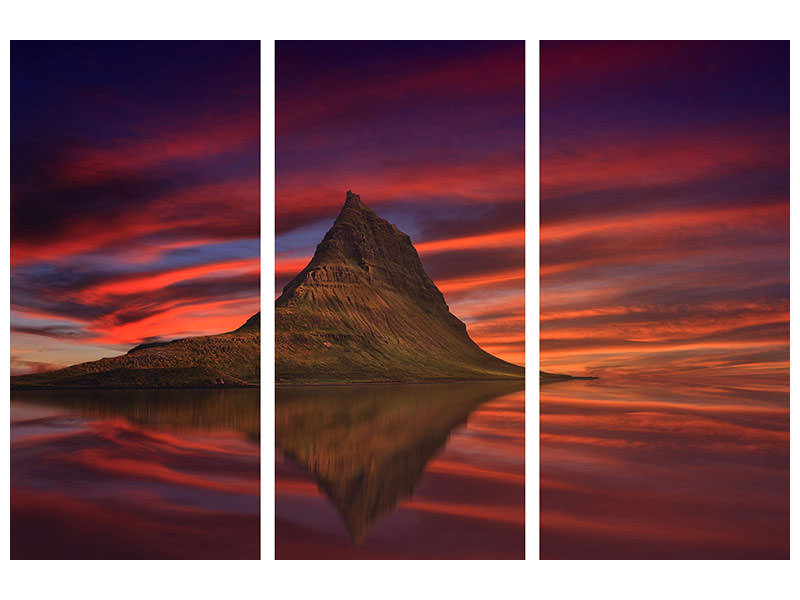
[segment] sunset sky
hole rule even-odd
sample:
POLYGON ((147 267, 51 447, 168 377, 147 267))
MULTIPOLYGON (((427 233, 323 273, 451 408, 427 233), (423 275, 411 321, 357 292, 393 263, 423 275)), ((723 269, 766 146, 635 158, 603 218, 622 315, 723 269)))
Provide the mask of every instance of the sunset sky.
POLYGON ((380 215, 408 234, 419 252, 425 268, 444 295, 452 312, 466 323, 471 337, 489 352, 515 363, 524 364, 524 44, 520 42, 277 42, 276 53, 276 297, 288 281, 308 263, 317 244, 335 220, 349 188, 380 215))
POLYGON ((11 374, 40 371, 124 352, 140 342, 232 330, 259 309, 259 42, 11 42, 11 374))
POLYGON ((789 42, 542 42, 541 51, 541 366, 545 371, 600 375, 703 371, 713 366, 715 373, 788 377, 789 339, 789 42))

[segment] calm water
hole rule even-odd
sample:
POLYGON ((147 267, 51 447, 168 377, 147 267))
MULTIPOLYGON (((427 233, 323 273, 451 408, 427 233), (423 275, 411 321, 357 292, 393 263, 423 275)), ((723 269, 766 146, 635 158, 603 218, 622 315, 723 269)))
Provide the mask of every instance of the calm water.
POLYGON ((277 388, 276 398, 276 558, 298 558, 489 558, 524 559, 524 394, 521 383, 472 383, 468 384, 382 385, 277 388))
POLYGON ((600 381, 572 381, 545 385, 541 389, 541 557, 547 559, 656 558, 679 559, 772 559, 789 557, 789 446, 788 391, 786 380, 726 379, 689 384, 679 381, 610 384, 600 381))
POLYGON ((11 557, 22 559, 194 559, 257 559, 259 555, 259 476, 259 391, 252 389, 227 390, 71 391, 11 392, 11 557))

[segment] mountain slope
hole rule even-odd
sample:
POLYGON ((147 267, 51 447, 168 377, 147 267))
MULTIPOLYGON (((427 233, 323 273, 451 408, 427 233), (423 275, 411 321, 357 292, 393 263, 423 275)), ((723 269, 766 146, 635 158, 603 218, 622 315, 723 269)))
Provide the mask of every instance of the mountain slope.
POLYGON ((292 382, 328 381, 385 381, 522 378, 525 369, 488 354, 470 339, 464 324, 450 312, 441 293, 426 273, 409 237, 363 204, 358 195, 348 192, 346 201, 334 224, 317 248, 313 259, 285 288, 276 302, 276 380, 292 382))
POLYGON ((11 378, 11 389, 38 388, 150 388, 173 387, 220 387, 258 384, 260 377, 260 313, 257 313, 237 330, 223 334, 185 338, 163 343, 143 344, 134 348, 124 355, 80 364, 55 371, 15 377, 11 378))

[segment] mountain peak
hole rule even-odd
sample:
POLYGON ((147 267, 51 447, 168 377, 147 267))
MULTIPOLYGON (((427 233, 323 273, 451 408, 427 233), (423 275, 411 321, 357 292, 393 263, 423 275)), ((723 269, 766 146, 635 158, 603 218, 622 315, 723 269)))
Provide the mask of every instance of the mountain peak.
POLYGON ((367 209, 366 205, 362 202, 359 195, 354 193, 348 189, 345 202, 343 209, 348 208, 367 209))
POLYGON ((408 236, 364 204, 358 195, 348 190, 344 205, 333 225, 318 245, 311 262, 286 285, 276 304, 276 376, 284 380, 386 380, 521 377, 523 369, 483 352, 468 336, 465 324, 451 313, 442 294, 427 274, 417 252, 408 236))
POLYGON ((447 313, 447 308, 442 295, 425 272, 419 257, 409 237, 395 226, 379 216, 361 200, 358 195, 348 190, 345 203, 333 225, 318 245, 311 261, 284 289, 278 302, 281 306, 303 290, 314 288, 325 279, 333 278, 360 279, 372 286, 386 286, 403 290, 418 301, 434 304, 447 313))
MULTIPOLYGON (((359 196, 348 189, 345 202, 331 229, 326 237, 336 230, 338 226, 345 225, 358 229, 363 229, 367 226, 369 222, 385 222, 372 209, 362 202, 359 196)), ((389 225, 394 229, 394 225, 389 225)))

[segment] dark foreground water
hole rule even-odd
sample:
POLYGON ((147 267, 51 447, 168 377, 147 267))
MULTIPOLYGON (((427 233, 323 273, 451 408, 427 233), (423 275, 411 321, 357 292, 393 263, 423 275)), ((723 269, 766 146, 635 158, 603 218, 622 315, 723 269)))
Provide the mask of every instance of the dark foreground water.
POLYGON ((305 558, 524 559, 524 394, 521 383, 471 383, 467 384, 381 385, 277 388, 276 399, 276 557, 280 559, 305 558))
POLYGON ((726 379, 688 384, 678 381, 609 384, 602 381, 573 381, 550 384, 541 387, 541 558, 549 559, 789 559, 789 421, 787 380, 726 379))
POLYGON ((79 391, 11 392, 11 557, 22 559, 259 559, 260 502, 259 497, 259 391, 254 389, 223 390, 79 391))

